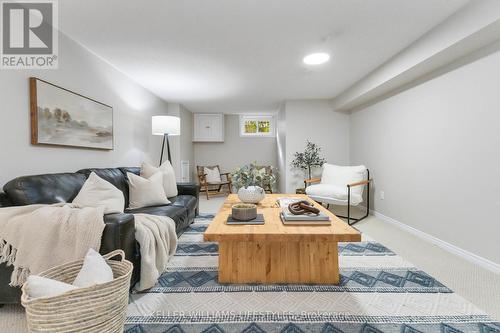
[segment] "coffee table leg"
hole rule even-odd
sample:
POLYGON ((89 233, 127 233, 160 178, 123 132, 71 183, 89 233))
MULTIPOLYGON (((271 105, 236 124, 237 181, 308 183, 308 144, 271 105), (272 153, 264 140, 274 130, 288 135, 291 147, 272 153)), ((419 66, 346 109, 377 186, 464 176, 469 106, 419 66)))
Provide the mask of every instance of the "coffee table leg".
POLYGON ((320 265, 320 275, 319 279, 316 283, 333 284, 338 284, 340 279, 339 270, 338 242, 327 242, 325 243, 319 243, 318 250, 318 259, 314 262, 320 265))
POLYGON ((338 243, 334 242, 219 242, 219 283, 302 283, 339 284, 338 243))
POLYGON ((231 271, 232 271, 231 267, 232 257, 230 251, 231 247, 229 242, 219 242, 219 253, 218 279, 219 283, 231 283, 231 271))

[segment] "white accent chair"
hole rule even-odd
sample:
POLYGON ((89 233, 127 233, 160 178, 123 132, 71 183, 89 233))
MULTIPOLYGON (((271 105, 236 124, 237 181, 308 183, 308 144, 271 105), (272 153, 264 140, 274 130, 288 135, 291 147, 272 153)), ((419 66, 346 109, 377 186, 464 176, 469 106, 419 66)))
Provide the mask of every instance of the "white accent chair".
POLYGON ((368 216, 369 212, 369 204, 370 200, 369 196, 371 179, 369 175, 369 171, 364 165, 356 166, 339 166, 325 163, 323 166, 322 178, 315 178, 304 180, 306 194, 312 199, 320 203, 327 204, 327 209, 330 204, 336 205, 347 206, 348 216, 338 216, 342 218, 346 218, 349 225, 355 224, 368 216), (350 207, 358 205, 363 202, 363 194, 365 186, 367 187, 367 203, 366 214, 360 218, 354 218, 350 216, 350 207))

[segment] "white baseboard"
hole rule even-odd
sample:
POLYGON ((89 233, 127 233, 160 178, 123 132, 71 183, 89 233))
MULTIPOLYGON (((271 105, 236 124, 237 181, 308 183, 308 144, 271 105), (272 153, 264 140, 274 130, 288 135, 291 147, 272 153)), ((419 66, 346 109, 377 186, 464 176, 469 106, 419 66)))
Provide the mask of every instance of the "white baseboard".
POLYGON ((468 261, 492 272, 500 275, 500 264, 498 264, 489 260, 472 253, 442 240, 417 229, 407 225, 390 217, 384 215, 374 210, 370 210, 370 214, 385 222, 387 222, 399 228, 438 246, 443 249, 464 259, 468 261))

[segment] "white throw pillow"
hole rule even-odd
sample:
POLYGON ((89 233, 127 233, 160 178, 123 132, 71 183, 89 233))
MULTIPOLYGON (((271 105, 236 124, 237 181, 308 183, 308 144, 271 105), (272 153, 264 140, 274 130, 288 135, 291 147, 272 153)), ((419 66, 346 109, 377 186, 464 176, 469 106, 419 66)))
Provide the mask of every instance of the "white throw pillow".
POLYGON ((111 183, 101 178, 96 173, 92 172, 73 201, 74 203, 84 207, 94 207, 105 206, 104 214, 119 213, 123 213, 125 204, 125 201, 123 193, 111 183))
POLYGON ((29 298, 52 297, 60 295, 64 293, 78 288, 76 286, 55 280, 35 275, 31 275, 27 277, 26 286, 26 290, 28 294, 29 298))
POLYGON ((149 164, 145 163, 142 164, 140 172, 140 176, 143 177, 148 178, 158 172, 161 172, 163 176, 163 185, 165 193, 168 197, 174 197, 178 195, 177 184, 175 175, 174 170, 170 162, 171 161, 166 161, 158 168, 154 167, 149 164))
POLYGON ((157 172, 147 179, 136 175, 132 173, 127 173, 129 188, 129 208, 133 209, 152 206, 165 205, 170 203, 165 193, 163 186, 163 173, 157 172))
POLYGON ((106 262, 104 258, 97 252, 94 249, 90 248, 85 256, 84 261, 82 267, 80 271, 74 280, 73 285, 80 288, 87 287, 98 284, 109 282, 113 280, 113 273, 111 268, 106 262))
POLYGON ((218 167, 215 167, 212 169, 205 167, 204 168, 204 172, 206 175, 206 179, 207 183, 219 183, 223 180, 221 180, 220 171, 218 167))

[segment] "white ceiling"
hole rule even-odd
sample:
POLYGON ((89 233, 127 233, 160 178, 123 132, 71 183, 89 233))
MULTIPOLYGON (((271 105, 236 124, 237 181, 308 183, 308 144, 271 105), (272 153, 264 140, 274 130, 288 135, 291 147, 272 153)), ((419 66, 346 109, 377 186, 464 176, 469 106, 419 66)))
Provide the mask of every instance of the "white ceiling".
POLYGON ((333 98, 466 4, 467 0, 205 0, 84 0, 59 0, 60 29, 65 33, 108 61, 157 95, 170 102, 180 102, 193 112, 248 112, 275 110, 280 102, 287 99, 333 98), (310 69, 302 64, 303 55, 319 51, 332 53, 332 57, 329 63, 310 69))

